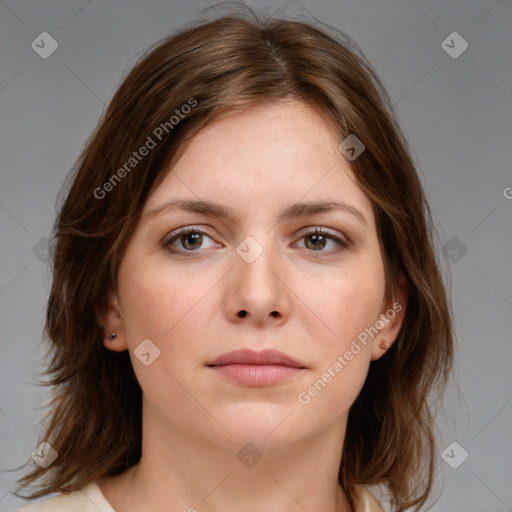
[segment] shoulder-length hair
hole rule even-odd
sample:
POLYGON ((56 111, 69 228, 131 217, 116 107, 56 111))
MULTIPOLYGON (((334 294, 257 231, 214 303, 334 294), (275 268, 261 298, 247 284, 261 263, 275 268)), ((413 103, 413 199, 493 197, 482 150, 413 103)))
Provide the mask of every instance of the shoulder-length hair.
POLYGON ((408 279, 409 292, 406 314, 398 338, 385 355, 372 363, 365 384, 350 410, 338 479, 353 509, 357 503, 357 484, 385 485, 395 510, 424 505, 432 491, 436 466, 436 426, 429 399, 435 390, 441 397, 450 376, 455 342, 450 308, 437 257, 435 231, 432 216, 406 140, 396 120, 389 96, 362 52, 349 36, 323 23, 323 30, 307 22, 272 18, 263 20, 248 8, 244 11, 195 23, 163 41, 146 53, 123 81, 85 147, 66 183, 63 203, 53 229, 53 280, 48 301, 44 333, 52 357, 46 373, 53 391, 46 429, 40 440, 49 443, 59 455, 47 469, 38 466, 18 481, 23 488, 41 478, 42 482, 27 498, 34 499, 53 492, 72 492, 104 476, 118 475, 139 461, 141 454, 141 390, 131 365, 128 352, 112 352, 102 345, 103 334, 95 313, 109 290, 117 291, 117 270, 146 200, 189 141, 205 124, 255 105, 293 99, 311 106, 338 129, 340 142, 353 133, 366 145, 363 153, 350 163, 359 185, 372 202, 386 270, 386 291, 394 291, 400 273, 408 279))

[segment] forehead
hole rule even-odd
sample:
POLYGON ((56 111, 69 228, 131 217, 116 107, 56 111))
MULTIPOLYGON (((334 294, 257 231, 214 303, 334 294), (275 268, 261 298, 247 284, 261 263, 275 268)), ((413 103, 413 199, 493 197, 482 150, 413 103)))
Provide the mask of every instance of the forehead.
POLYGON ((305 103, 290 100, 268 104, 251 106, 242 112, 228 113, 210 123, 193 138, 191 144, 194 155, 201 156, 205 153, 209 153, 208 158, 232 159, 236 158, 237 162, 256 163, 275 161, 276 164, 290 162, 301 157, 309 161, 312 157, 320 163, 328 156, 339 158, 338 144, 340 136, 334 122, 305 103))
POLYGON ((145 209, 146 213, 168 199, 208 199, 242 211, 246 214, 262 215, 266 212, 276 211, 277 204, 282 212, 282 206, 302 201, 343 200, 366 212, 367 217, 372 217, 371 204, 357 183, 349 162, 338 149, 341 137, 335 125, 308 105, 297 102, 282 103, 252 106, 245 111, 234 113, 213 121, 193 137, 180 157, 167 172, 167 176, 148 199, 145 209))

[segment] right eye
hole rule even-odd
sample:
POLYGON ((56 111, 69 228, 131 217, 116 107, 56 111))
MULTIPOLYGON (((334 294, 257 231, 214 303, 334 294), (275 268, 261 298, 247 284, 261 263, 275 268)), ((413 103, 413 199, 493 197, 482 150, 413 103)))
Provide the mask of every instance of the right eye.
POLYGON ((177 231, 173 232, 166 237, 163 242, 164 247, 172 253, 177 253, 188 256, 191 253, 197 253, 203 242, 204 237, 210 238, 208 231, 197 227, 185 227, 187 228, 182 228, 177 231), (175 242, 178 242, 182 248, 178 248, 174 246, 175 242))

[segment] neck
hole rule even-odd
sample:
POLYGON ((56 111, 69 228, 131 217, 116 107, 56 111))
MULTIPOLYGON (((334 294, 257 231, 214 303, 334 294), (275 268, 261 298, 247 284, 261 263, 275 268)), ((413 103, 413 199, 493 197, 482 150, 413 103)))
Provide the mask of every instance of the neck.
POLYGON ((307 439, 303 438, 291 443, 279 435, 278 431, 260 437, 249 445, 247 439, 234 439, 223 432, 225 439, 219 441, 220 430, 212 433, 212 439, 199 438, 171 425, 155 421, 151 415, 145 414, 143 422, 143 437, 142 456, 139 463, 117 477, 101 479, 98 484, 106 498, 117 512, 165 512, 183 511, 192 512, 236 511, 259 512, 266 510, 282 512, 349 512, 349 506, 338 479, 346 420, 323 433, 307 439))

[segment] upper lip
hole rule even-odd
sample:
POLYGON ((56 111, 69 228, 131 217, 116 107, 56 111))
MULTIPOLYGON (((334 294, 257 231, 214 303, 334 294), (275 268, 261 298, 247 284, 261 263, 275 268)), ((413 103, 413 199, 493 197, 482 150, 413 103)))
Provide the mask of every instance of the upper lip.
POLYGON ((258 352, 248 349, 239 349, 224 354, 207 363, 207 366, 217 366, 231 364, 278 365, 283 365, 298 368, 306 368, 301 364, 290 356, 275 349, 266 349, 258 352))

